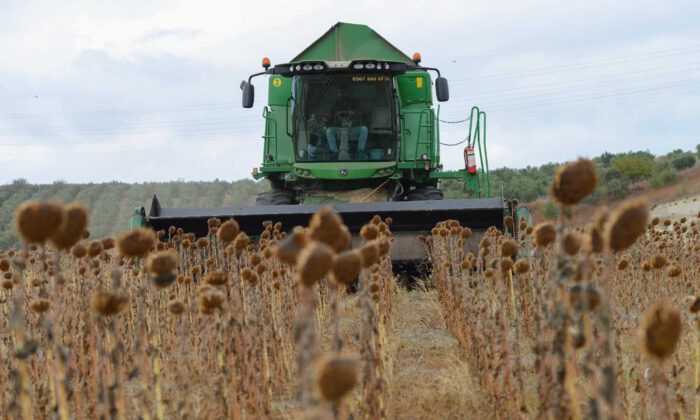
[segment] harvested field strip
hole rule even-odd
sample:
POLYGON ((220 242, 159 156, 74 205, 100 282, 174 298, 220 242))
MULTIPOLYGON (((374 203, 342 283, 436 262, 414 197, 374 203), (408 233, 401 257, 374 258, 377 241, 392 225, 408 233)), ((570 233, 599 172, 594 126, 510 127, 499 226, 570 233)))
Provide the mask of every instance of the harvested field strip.
POLYGON ((395 328, 391 336, 393 355, 393 375, 390 381, 391 403, 389 407, 390 417, 416 419, 435 418, 437 414, 443 419, 459 419, 472 417, 475 406, 474 399, 478 397, 471 382, 467 365, 462 360, 457 340, 445 328, 443 315, 436 299, 435 291, 402 292, 397 300, 395 328))

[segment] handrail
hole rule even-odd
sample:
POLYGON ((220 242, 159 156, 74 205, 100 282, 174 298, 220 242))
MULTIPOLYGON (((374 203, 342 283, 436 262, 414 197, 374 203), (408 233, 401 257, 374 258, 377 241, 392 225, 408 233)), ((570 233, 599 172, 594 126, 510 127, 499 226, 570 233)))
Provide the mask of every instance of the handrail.
POLYGON ((486 147, 486 114, 476 106, 473 106, 470 112, 469 140, 468 145, 474 149, 478 149, 480 165, 481 176, 483 180, 484 190, 485 197, 491 197, 490 185, 490 181, 488 161, 488 157, 486 147))
POLYGON ((436 162, 440 162, 440 122, 441 122, 440 117, 440 106, 438 103, 437 112, 437 113, 434 118, 435 118, 435 137, 438 141, 433 142, 435 148, 434 153, 436 157, 436 162))
MULTIPOLYGON (((265 120, 274 123, 274 129, 270 130, 275 134, 269 135, 267 134, 268 130, 267 123, 265 129, 265 134, 262 136, 264 140, 274 139, 275 148, 275 152, 274 156, 276 157, 278 156, 277 125, 277 120, 270 116, 271 112, 268 106, 264 106, 262 115, 265 120)), ((265 142, 268 149, 266 151, 269 155, 269 143, 265 142)))
POLYGON ((437 127, 436 129, 437 121, 434 108, 430 108, 430 128, 431 136, 430 141, 431 155, 434 156, 436 161, 438 161, 441 159, 438 159, 440 145, 436 141, 432 141, 436 138, 440 138, 437 133, 437 127))
POLYGON ((484 176, 484 170, 483 157, 481 151, 479 137, 479 108, 474 105, 470 111, 470 119, 468 138, 468 146, 478 150, 480 163, 479 167, 481 172, 482 178, 483 180, 484 176))
POLYGON ((491 197, 490 184, 490 173, 488 157, 486 141, 486 130, 487 126, 486 121, 486 113, 481 110, 479 114, 480 124, 483 118, 483 138, 482 136, 483 144, 483 149, 485 165, 485 188, 487 197, 491 197))
POLYGON ((418 156, 418 144, 424 144, 429 146, 428 152, 434 155, 435 150, 433 149, 436 143, 432 140, 435 136, 434 130, 435 126, 435 116, 433 108, 428 108, 423 111, 427 113, 427 122, 425 125, 421 125, 422 115, 421 113, 421 119, 419 120, 419 132, 418 137, 416 143, 416 151, 415 155, 418 156), (426 129, 427 140, 421 143, 420 140, 421 131, 420 130, 424 126, 426 129))
POLYGON ((285 105, 286 117, 285 122, 286 120, 286 132, 289 137, 294 138, 294 134, 295 124, 293 120, 292 124, 292 132, 289 131, 289 103, 290 101, 294 101, 294 98, 290 96, 287 100, 285 105))

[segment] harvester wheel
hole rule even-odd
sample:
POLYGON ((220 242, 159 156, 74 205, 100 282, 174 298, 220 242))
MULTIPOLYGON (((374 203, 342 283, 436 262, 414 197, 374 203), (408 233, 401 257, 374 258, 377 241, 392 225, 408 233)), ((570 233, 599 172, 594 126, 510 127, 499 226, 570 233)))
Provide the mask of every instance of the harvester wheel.
POLYGON ((267 191, 262 192, 257 195, 256 201, 256 205, 266 206, 269 205, 279 205, 298 204, 296 200, 296 195, 294 191, 290 190, 280 189, 274 188, 267 191))
POLYGON ((442 200, 444 197, 443 192, 441 189, 429 186, 424 187, 419 187, 412 190, 406 193, 406 200, 409 201, 438 200, 442 200))

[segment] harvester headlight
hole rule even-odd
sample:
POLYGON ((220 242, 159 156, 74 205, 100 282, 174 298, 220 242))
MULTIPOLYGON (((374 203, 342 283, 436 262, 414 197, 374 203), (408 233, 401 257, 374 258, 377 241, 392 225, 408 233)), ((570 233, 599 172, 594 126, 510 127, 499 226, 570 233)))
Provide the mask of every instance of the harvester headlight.
POLYGON ((371 70, 375 69, 376 65, 373 63, 367 63, 365 66, 366 69, 371 70))
POLYGON ((323 70, 324 68, 322 64, 315 64, 313 67, 314 70, 319 71, 323 70))
POLYGON ((364 64, 360 63, 357 63, 353 65, 353 68, 359 70, 363 69, 365 67, 364 64))
POLYGON ((289 71, 292 72, 294 71, 294 66, 292 66, 294 65, 290 66, 289 71))
POLYGON ((303 66, 303 70, 306 71, 311 71, 313 68, 314 67, 310 64, 306 64, 303 66))
POLYGON ((424 153, 424 154, 421 155, 421 159, 423 160, 427 160, 429 159, 428 155, 424 153))
POLYGON ((297 71, 301 70, 301 65, 296 65, 296 69, 297 71))

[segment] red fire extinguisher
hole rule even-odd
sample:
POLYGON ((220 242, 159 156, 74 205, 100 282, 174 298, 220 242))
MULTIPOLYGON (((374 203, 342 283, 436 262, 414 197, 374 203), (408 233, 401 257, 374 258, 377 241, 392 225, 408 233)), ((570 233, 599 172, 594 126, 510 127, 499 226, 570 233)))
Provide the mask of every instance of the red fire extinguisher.
POLYGON ((473 146, 467 146, 464 150, 464 157, 466 169, 470 174, 475 174, 477 171, 475 154, 473 146))

